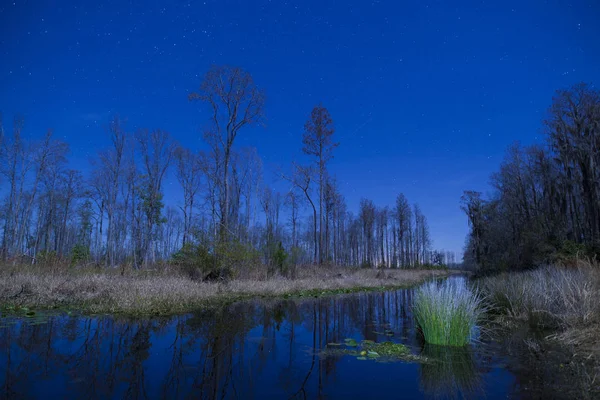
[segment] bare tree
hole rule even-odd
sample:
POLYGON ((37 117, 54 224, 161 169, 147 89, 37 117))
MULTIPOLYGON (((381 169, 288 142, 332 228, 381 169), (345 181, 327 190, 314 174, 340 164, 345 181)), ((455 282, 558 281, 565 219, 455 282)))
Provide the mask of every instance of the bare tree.
POLYGON ((162 222, 161 212, 164 205, 163 203, 162 182, 173 156, 175 145, 171 140, 169 134, 160 130, 155 130, 151 132, 147 130, 140 130, 136 136, 139 146, 142 162, 144 174, 144 183, 141 192, 142 207, 146 217, 146 235, 143 246, 143 260, 146 264, 149 261, 155 261, 154 240, 155 234, 154 227, 162 222))
POLYGON ((363 198, 360 202, 360 212, 359 216, 362 228, 364 250, 362 263, 368 266, 372 266, 375 264, 374 243, 374 228, 376 209, 375 205, 371 200, 363 198))
POLYGON ((27 232, 28 222, 32 220, 33 207, 39 188, 41 182, 49 168, 57 168, 58 164, 64 163, 69 149, 68 144, 61 141, 52 139, 52 132, 48 131, 42 142, 33 148, 33 156, 32 160, 33 164, 34 179, 27 201, 24 206, 21 223, 18 230, 16 247, 19 252, 23 251, 23 244, 25 240, 27 232))
POLYGON ((311 206, 313 213, 313 238, 314 254, 313 263, 319 263, 318 252, 317 219, 317 212, 315 204, 311 197, 311 183, 314 173, 313 168, 301 166, 296 164, 293 165, 294 170, 293 174, 290 178, 282 174, 282 177, 292 183, 292 185, 302 192, 311 206))
POLYGON ((2 174, 5 175, 9 182, 9 191, 4 220, 4 225, 2 243, 2 259, 6 260, 9 255, 11 255, 16 238, 18 226, 17 216, 21 207, 21 201, 23 194, 23 188, 25 184, 25 179, 32 165, 29 160, 28 150, 22 139, 21 134, 23 126, 23 120, 19 118, 15 118, 13 122, 13 134, 11 139, 3 140, 1 150, 2 159, 4 162, 0 164, 2 174))
MULTIPOLYGON (((106 151, 101 151, 99 154, 95 176, 96 183, 99 185, 98 192, 102 199, 103 210, 107 214, 106 255, 105 262, 106 266, 111 266, 115 264, 115 256, 117 244, 115 235, 116 231, 115 227, 116 223, 115 218, 117 207, 119 188, 121 182, 126 135, 123 129, 123 122, 118 117, 114 117, 110 122, 108 128, 111 143, 112 147, 106 151)), ((103 214, 99 218, 103 218, 103 214)))
POLYGON ((386 264, 386 255, 385 257, 387 247, 385 241, 387 232, 388 224, 388 217, 389 211, 388 207, 384 207, 378 209, 376 213, 377 225, 377 230, 378 242, 380 253, 380 265, 385 266, 386 264))
POLYGON ((194 92, 189 95, 189 100, 199 100, 207 104, 211 111, 211 127, 205 134, 205 139, 211 147, 215 165, 215 169, 219 174, 219 180, 218 184, 220 213, 219 230, 220 241, 225 242, 228 230, 228 214, 230 198, 229 184, 230 164, 234 142, 239 132, 244 126, 262 123, 264 118, 264 94, 255 84, 250 74, 239 67, 219 66, 213 66, 205 75, 198 92, 194 92))
POLYGON ((333 150, 340 144, 333 141, 332 136, 334 132, 333 121, 328 110, 324 107, 320 105, 314 107, 309 118, 304 127, 303 144, 303 152, 308 155, 315 156, 316 158, 318 176, 319 216, 319 256, 318 260, 319 264, 323 262, 323 210, 324 190, 326 175, 326 168, 327 164, 333 157, 333 150))
POLYGON ((298 195, 294 190, 290 190, 286 195, 285 204, 289 209, 289 221, 291 225, 292 229, 292 235, 291 239, 293 248, 298 247, 297 234, 297 230, 299 217, 299 213, 301 208, 301 201, 298 195))
POLYGON ((410 206, 407 199, 403 194, 399 194, 396 199, 395 214, 397 223, 398 235, 399 258, 401 266, 405 267, 410 264, 410 258, 409 251, 410 253, 409 239, 411 224, 411 216, 412 214, 410 206))
POLYGON ((183 214, 183 235, 182 244, 184 245, 188 242, 193 219, 193 213, 196 196, 201 187, 201 167, 199 157, 189 150, 180 146, 176 148, 174 155, 176 162, 176 176, 183 190, 184 204, 182 208, 183 214))

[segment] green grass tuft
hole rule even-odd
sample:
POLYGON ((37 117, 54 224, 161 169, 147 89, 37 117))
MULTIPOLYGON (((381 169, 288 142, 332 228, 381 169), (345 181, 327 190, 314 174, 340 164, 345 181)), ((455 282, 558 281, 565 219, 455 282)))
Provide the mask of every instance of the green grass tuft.
POLYGON ((469 289, 463 280, 450 280, 442 283, 432 282, 427 283, 418 289, 415 301, 414 310, 415 317, 427 343, 438 345, 461 346, 468 344, 471 338, 471 332, 485 311, 483 304, 483 299, 479 292, 469 289))

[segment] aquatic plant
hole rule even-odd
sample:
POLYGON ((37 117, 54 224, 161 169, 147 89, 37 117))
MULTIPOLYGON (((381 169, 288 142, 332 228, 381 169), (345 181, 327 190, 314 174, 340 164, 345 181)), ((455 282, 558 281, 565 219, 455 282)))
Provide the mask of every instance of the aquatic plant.
POLYGON ((447 280, 441 284, 434 282, 426 283, 417 290, 414 308, 414 315, 427 343, 438 345, 463 346, 469 343, 473 329, 485 311, 482 297, 478 291, 469 289, 464 280, 447 280))
POLYGON ((356 357, 358 361, 369 359, 373 360, 394 361, 418 361, 419 357, 412 354, 409 348, 402 344, 389 341, 377 343, 370 340, 364 340, 359 343, 352 339, 345 339, 344 344, 340 343, 328 343, 327 347, 320 352, 321 356, 327 357, 330 356, 340 357, 338 356, 348 355, 356 357))
POLYGON ((367 352, 367 355, 373 355, 372 352, 380 356, 394 357, 398 357, 403 358, 411 354, 410 349, 406 346, 402 344, 388 341, 380 343, 369 342, 364 340, 361 345, 363 350, 367 352))

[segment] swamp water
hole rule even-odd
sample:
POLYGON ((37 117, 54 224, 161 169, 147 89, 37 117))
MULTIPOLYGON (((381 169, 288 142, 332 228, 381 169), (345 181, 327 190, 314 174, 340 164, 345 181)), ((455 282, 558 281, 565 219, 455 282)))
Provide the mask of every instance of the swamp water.
POLYGON ((425 345, 418 334, 412 313, 414 290, 404 289, 395 291, 362 293, 318 298, 239 302, 217 310, 209 310, 162 319, 130 320, 108 316, 83 317, 63 314, 44 318, 27 318, 3 317, 0 326, 0 398, 40 398, 47 399, 80 398, 251 398, 259 399, 318 398, 366 399, 371 398, 478 398, 494 399, 517 398, 539 398, 530 388, 524 389, 523 380, 531 381, 531 377, 509 369, 514 362, 496 341, 482 341, 463 350, 425 345), (385 342, 403 344, 409 352, 402 352, 398 357, 386 355, 375 344, 385 342))

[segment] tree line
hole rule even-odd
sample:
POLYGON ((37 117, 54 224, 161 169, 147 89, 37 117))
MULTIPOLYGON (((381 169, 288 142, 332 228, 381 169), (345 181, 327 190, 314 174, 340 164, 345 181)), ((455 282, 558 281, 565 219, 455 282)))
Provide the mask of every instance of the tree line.
POLYGON ((600 91, 589 84, 581 83, 567 89, 557 91, 543 123, 545 143, 525 147, 517 142, 509 147, 499 170, 491 176, 493 194, 486 199, 480 192, 466 191, 462 198, 462 208, 466 213, 471 226, 464 257, 466 262, 486 270, 530 267, 535 265, 564 261, 571 257, 594 257, 600 253, 600 91))
POLYGON ((49 131, 42 140, 29 140, 24 136, 24 120, 16 116, 12 124, 12 133, 6 133, 0 120, 0 168, 3 200, 0 218, 0 256, 3 261, 36 263, 69 259, 75 264, 88 263, 109 267, 125 264, 140 267, 190 254, 205 257, 206 263, 218 266, 226 260, 243 264, 248 259, 275 267, 307 263, 356 266, 414 267, 430 263, 442 264, 457 263, 454 253, 432 250, 427 220, 417 204, 411 205, 401 193, 393 207, 378 207, 371 200, 363 199, 356 215, 349 211, 335 178, 329 174, 328 166, 338 145, 333 138, 335 130, 330 112, 320 104, 313 109, 304 127, 302 150, 308 160, 305 164, 294 163, 276 174, 290 189, 282 194, 264 183, 262 163, 255 148, 238 148, 234 146, 237 136, 249 126, 260 126, 264 121, 265 96, 248 72, 238 67, 214 66, 204 76, 198 90, 189 94, 189 101, 200 102, 210 117, 202 131, 207 150, 195 152, 174 141, 168 132, 158 129, 141 129, 133 133, 128 131, 124 120, 115 116, 107 126, 110 146, 99 151, 91 161, 91 173, 86 176, 80 171, 66 167, 70 146, 49 131), (165 178, 171 172, 178 181, 183 195, 177 206, 164 204, 165 178))

